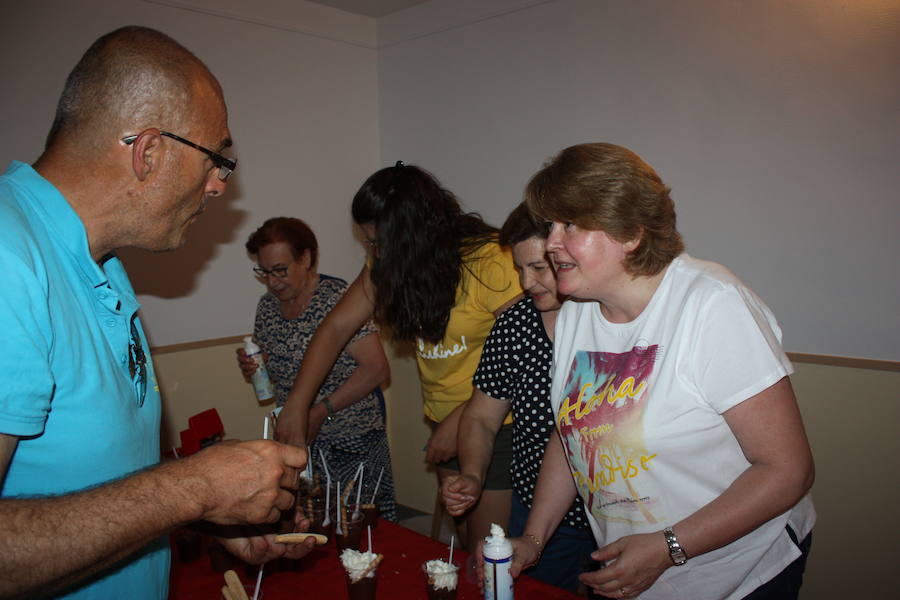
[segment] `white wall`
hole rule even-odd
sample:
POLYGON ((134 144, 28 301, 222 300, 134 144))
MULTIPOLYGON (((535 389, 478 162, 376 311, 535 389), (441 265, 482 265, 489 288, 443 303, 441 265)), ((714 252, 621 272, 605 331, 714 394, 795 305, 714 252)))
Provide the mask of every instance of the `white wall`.
POLYGON ((358 271, 364 251, 353 239, 348 202, 363 179, 378 167, 375 20, 301 1, 275 0, 250 4, 236 0, 191 0, 147 2, 136 0, 33 0, 4 7, 0 21, 0 71, 3 75, 0 112, 5 117, 0 141, 0 169, 13 159, 31 162, 40 154, 66 76, 90 43, 100 35, 123 25, 138 24, 158 28, 183 43, 209 65, 224 88, 239 167, 224 199, 214 201, 204 216, 192 228, 187 245, 177 252, 155 255, 134 250, 121 252, 139 295, 152 344, 161 345, 234 335, 250 331, 256 302, 263 289, 253 278, 242 243, 269 216, 288 215, 306 219, 318 235, 321 248, 320 271, 352 279, 358 271))
POLYGON ((130 22, 156 27, 173 35, 206 61, 223 82, 240 166, 228 193, 193 226, 187 247, 167 255, 122 252, 140 295, 154 346, 246 333, 260 288, 251 277, 242 242, 266 217, 283 214, 306 218, 318 233, 322 247, 321 271, 349 278, 356 276, 363 250, 353 242, 348 206, 357 185, 372 171, 399 158, 430 168, 472 208, 498 225, 519 199, 526 179, 552 154, 571 143, 602 140, 623 144, 643 155, 672 187, 689 253, 727 264, 770 304, 783 326, 790 351, 900 360, 900 281, 896 278, 900 223, 900 0, 694 0, 688 3, 657 0, 437 0, 376 20, 297 0, 79 0, 36 0, 5 6, 0 24, 0 110, 5 117, 0 144, 0 164, 15 158, 29 162, 38 156, 63 80, 87 45, 100 34, 130 22))
POLYGON ((900 280, 897 276, 900 242, 900 20, 899 0, 696 0, 688 2, 665 0, 435 0, 378 20, 381 152, 385 164, 400 158, 431 170, 472 208, 498 225, 520 198, 525 182, 552 154, 571 144, 592 141, 614 142, 632 148, 653 165, 671 188, 689 253, 728 265, 767 301, 784 327, 786 346, 790 351, 900 360, 900 280))

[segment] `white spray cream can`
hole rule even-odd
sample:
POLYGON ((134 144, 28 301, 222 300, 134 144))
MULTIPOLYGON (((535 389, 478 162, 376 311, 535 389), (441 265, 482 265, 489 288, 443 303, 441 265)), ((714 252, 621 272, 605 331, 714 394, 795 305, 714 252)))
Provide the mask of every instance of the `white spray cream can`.
POLYGON ((512 546, 500 525, 492 524, 490 531, 491 535, 485 538, 485 543, 483 547, 484 565, 484 600, 513 600, 513 579, 509 571, 512 560, 512 546))
POLYGON ((250 336, 244 337, 246 355, 254 360, 258 367, 251 377, 251 381, 256 395, 259 401, 265 401, 274 397, 274 389, 265 366, 261 349, 253 340, 250 336))

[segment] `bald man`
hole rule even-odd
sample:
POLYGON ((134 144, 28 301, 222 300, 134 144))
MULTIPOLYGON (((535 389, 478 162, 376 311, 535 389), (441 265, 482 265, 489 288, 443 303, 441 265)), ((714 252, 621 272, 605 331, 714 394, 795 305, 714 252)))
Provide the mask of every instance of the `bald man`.
MULTIPOLYGON (((296 472, 307 461, 304 450, 267 441, 219 443, 191 457, 158 466, 161 403, 134 292, 114 250, 128 245, 155 251, 177 249, 209 198, 222 195, 237 162, 220 154, 231 144, 222 89, 203 63, 171 38, 147 28, 127 27, 103 36, 92 45, 68 77, 43 154, 32 166, 14 161, 0 179, 0 324, 5 344, 0 366, 0 597, 130 598, 166 598, 169 557, 165 534, 172 528, 200 520, 223 524, 272 522, 292 503, 296 472)), ((280 556, 301 557, 313 542, 291 548, 261 534, 224 541, 229 550, 256 564, 280 556)))

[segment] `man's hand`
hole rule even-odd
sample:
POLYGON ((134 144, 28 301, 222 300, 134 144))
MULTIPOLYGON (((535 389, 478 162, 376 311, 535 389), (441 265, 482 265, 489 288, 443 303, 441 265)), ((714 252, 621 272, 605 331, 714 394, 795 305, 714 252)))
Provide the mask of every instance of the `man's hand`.
POLYGON ((237 348, 236 353, 239 367, 246 382, 250 384, 252 375, 256 372, 258 366, 255 360, 247 356, 246 351, 242 348, 237 348))
POLYGON ((440 463, 455 457, 458 451, 457 444, 457 431, 458 419, 452 419, 448 418, 438 424, 430 437, 426 445, 426 454, 425 461, 431 463, 440 463))
POLYGON ((230 440, 215 444, 188 458, 172 463, 172 467, 188 469, 186 478, 199 482, 199 486, 189 489, 201 506, 200 518, 220 524, 257 523, 274 522, 279 519, 281 510, 286 510, 295 504, 295 495, 287 490, 297 489, 297 472, 306 466, 307 450, 266 440, 243 442, 230 440))
MULTIPOLYGON (((297 544, 283 544, 275 541, 276 536, 271 526, 244 526, 219 528, 223 530, 232 530, 236 535, 226 535, 224 531, 219 532, 216 537, 227 550, 244 561, 251 564, 259 564, 283 557, 293 559, 301 558, 310 552, 316 545, 314 538, 308 538, 297 544)), ((295 516, 294 532, 305 532, 309 530, 310 522, 304 515, 302 511, 298 509, 295 516)))
POLYGON ((302 543, 284 544, 275 542, 275 534, 269 534, 245 537, 217 538, 227 550, 245 562, 252 564, 261 564, 279 558, 299 559, 309 553, 315 546, 315 539, 311 537, 306 539, 302 543))
POLYGON ((473 476, 464 474, 452 475, 445 478, 441 486, 441 495, 442 501, 445 505, 449 514, 455 517, 460 515, 476 504, 482 493, 482 486, 480 481, 473 476))
POLYGON ((300 410, 295 403, 288 401, 283 407, 278 416, 275 433, 276 439, 282 443, 301 448, 306 449, 308 445, 306 436, 308 427, 309 410, 300 410))

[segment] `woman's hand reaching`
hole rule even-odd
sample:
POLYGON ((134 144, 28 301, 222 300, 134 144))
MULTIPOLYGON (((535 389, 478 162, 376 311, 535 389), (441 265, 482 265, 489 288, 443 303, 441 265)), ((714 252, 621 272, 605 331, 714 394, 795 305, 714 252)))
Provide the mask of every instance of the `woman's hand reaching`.
POLYGON ((482 484, 474 476, 462 474, 457 474, 446 477, 441 486, 441 493, 442 501, 445 505, 449 514, 455 517, 461 515, 475 504, 481 496, 482 490, 482 484))
POLYGON ((288 401, 283 407, 278 416, 275 432, 276 440, 286 444, 300 447, 306 449, 308 445, 307 435, 309 411, 299 409, 298 404, 288 401))
POLYGON ((431 435, 426 445, 426 454, 425 458, 426 462, 437 464, 451 459, 457 456, 458 451, 457 442, 457 432, 459 420, 459 415, 455 414, 446 418, 440 422, 431 435))
MULTIPOLYGON (((523 570, 537 563, 540 558, 540 551, 536 544, 528 537, 519 537, 515 538, 509 538, 513 551, 512 560, 510 564, 509 571, 513 578, 517 578, 523 570)), ((475 554, 475 558, 476 578, 479 586, 479 590, 483 590, 484 574, 484 561, 483 552, 484 540, 478 544, 475 554)))
POLYGON ((602 595, 614 598, 633 598, 649 588, 667 568, 673 566, 663 532, 640 534, 626 536, 593 552, 591 556, 594 560, 605 562, 607 566, 597 571, 584 573, 579 577, 580 581, 602 595))
POLYGON ((237 348, 236 351, 238 365, 246 382, 250 383, 252 375, 256 372, 258 366, 254 359, 250 358, 245 352, 244 348, 237 348))

